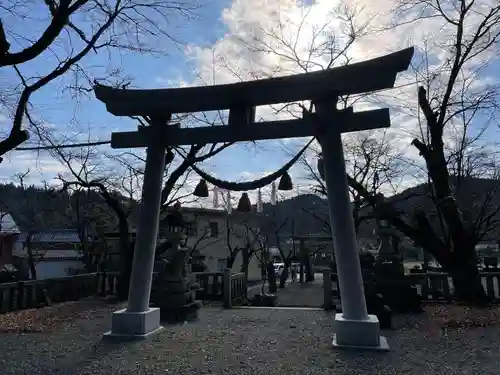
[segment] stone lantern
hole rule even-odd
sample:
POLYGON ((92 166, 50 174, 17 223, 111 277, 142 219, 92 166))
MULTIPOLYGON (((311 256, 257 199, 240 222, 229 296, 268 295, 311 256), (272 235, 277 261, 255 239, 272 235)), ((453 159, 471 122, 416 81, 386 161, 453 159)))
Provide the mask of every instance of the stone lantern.
POLYGON ((378 249, 378 262, 382 262, 401 263, 401 252, 399 246, 400 240, 399 233, 396 229, 392 228, 387 220, 383 219, 377 220, 377 225, 378 235, 380 242, 378 249))
POLYGON ((381 218, 377 220, 377 228, 380 241, 377 263, 375 269, 375 286, 376 292, 382 295, 385 303, 396 313, 418 312, 422 311, 420 306, 421 300, 416 289, 412 284, 410 280, 405 277, 404 267, 400 245, 400 237, 399 233, 396 229, 391 227, 389 221, 381 218))
POLYGON ((169 213, 163 222, 166 229, 166 241, 156 249, 154 269, 154 276, 150 300, 152 307, 159 307, 161 319, 168 322, 175 322, 195 319, 197 316, 197 312, 201 306, 201 301, 196 300, 196 292, 200 289, 198 284, 192 282, 189 251, 184 245, 186 237, 186 224, 182 215, 180 205, 176 205, 173 210, 169 213))

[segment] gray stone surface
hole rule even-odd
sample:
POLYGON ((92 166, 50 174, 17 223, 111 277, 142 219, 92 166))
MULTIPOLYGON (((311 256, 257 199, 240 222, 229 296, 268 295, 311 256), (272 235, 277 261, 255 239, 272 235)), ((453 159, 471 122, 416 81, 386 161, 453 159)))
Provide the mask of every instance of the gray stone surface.
POLYGON ((444 333, 430 330, 418 332, 413 328, 419 317, 398 317, 394 323, 398 330, 382 332, 388 339, 392 350, 388 353, 340 351, 332 350, 333 314, 319 311, 260 309, 201 309, 198 322, 181 325, 168 326, 158 334, 143 342, 115 344, 100 340, 102 333, 110 328, 110 309, 94 309, 86 318, 71 319, 61 324, 55 332, 32 334, 2 334, 0 342, 0 366, 2 375, 87 375, 132 374, 137 375, 180 374, 249 374, 334 375, 385 374, 435 375, 476 374, 488 375, 500 373, 500 358, 497 354, 500 328, 496 326, 444 333))

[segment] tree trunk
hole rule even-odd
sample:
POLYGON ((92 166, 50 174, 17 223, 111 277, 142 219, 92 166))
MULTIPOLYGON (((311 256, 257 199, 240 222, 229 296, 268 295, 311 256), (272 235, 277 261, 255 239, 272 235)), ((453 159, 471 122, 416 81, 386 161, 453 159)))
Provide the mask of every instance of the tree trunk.
POLYGON ((452 254, 449 264, 443 265, 452 278, 456 297, 459 300, 468 304, 481 306, 489 302, 489 300, 484 290, 480 274, 477 265, 477 256, 474 245, 467 248, 458 247, 452 254))
MULTIPOLYGON (((37 262, 34 256, 32 246, 32 239, 33 233, 28 233, 25 244, 27 251, 27 258, 28 264, 30 271, 32 280, 37 280, 37 273, 36 266, 37 262)), ((49 292, 45 286, 41 290, 44 302, 47 306, 51 306, 52 304, 49 292)))
POLYGON ((273 263, 271 262, 267 262, 266 267, 268 281, 269 287, 269 292, 272 293, 276 293, 277 291, 276 277, 273 263))
POLYGON ((289 266, 288 262, 285 262, 284 268, 280 276, 280 281, 279 288, 285 288, 286 280, 288 279, 289 271, 289 266))
POLYGON ((228 257, 227 256, 226 263, 226 268, 232 270, 234 263, 236 259, 236 255, 232 255, 228 257))
POLYGON ((431 247, 424 248, 424 252, 429 252, 451 277, 453 282, 455 296, 458 300, 468 304, 481 306, 487 302, 488 300, 482 284, 481 277, 477 265, 477 258, 474 244, 463 244, 462 246, 458 246, 453 249, 438 249, 431 247))
POLYGON ((438 249, 430 247, 424 248, 424 252, 430 253, 435 259, 451 277, 453 282, 455 296, 458 300, 468 304, 481 306, 485 304, 488 300, 482 284, 481 277, 477 265, 477 259, 475 250, 475 246, 466 244, 456 248, 452 251, 451 249, 438 249))
POLYGON ((28 268, 29 266, 31 276, 30 280, 37 280, 37 276, 36 263, 34 257, 32 246, 32 239, 31 241, 32 234, 28 233, 25 244, 27 253, 28 268))
POLYGON ((349 185, 357 191, 366 201, 370 203, 379 217, 390 221, 392 225, 412 240, 426 252, 434 257, 452 277, 455 288, 456 297, 464 302, 476 304, 481 304, 487 299, 480 279, 476 260, 475 243, 469 230, 465 227, 455 200, 451 197, 448 182, 449 177, 446 166, 441 157, 431 156, 426 146, 417 140, 413 143, 425 157, 429 173, 433 182, 432 187, 436 194, 436 200, 441 203, 437 206, 441 211, 454 245, 452 248, 439 238, 428 221, 426 215, 418 210, 414 212, 415 225, 410 225, 404 221, 391 203, 387 203, 382 196, 376 196, 368 191, 364 186, 351 177, 347 176, 349 185), (465 282, 464 274, 471 278, 465 282))
POLYGON ((305 252, 304 255, 304 259, 303 261, 305 269, 306 282, 310 282, 314 281, 314 273, 312 268, 310 256, 309 252, 305 252))
POLYGON ((248 247, 244 247, 242 250, 242 265, 241 267, 244 274, 244 282, 246 286, 248 282, 248 271, 250 259, 250 256, 248 247))
POLYGON ((411 227, 397 217, 391 217, 391 223, 399 230, 411 239, 438 262, 452 278, 457 299, 468 304, 481 305, 487 300, 477 266, 477 259, 474 242, 467 235, 465 240, 456 243, 453 249, 447 248, 445 243, 436 235, 424 213, 417 211, 415 214, 415 219, 416 227, 411 227))
MULTIPOLYGON (((467 303, 482 304, 487 300, 478 271, 475 247, 476 242, 472 230, 465 225, 460 208, 450 187, 450 174, 448 168, 448 162, 445 155, 443 137, 443 130, 445 125, 446 109, 449 98, 445 94, 438 116, 432 109, 425 87, 419 87, 418 94, 418 103, 425 117, 430 136, 430 141, 428 145, 417 139, 413 140, 412 145, 416 147, 426 163, 428 175, 431 179, 436 207, 444 220, 451 242, 447 250, 440 254, 433 254, 437 261, 447 268, 453 279, 457 298, 467 303), (443 262, 435 255, 441 255, 443 262)), ((455 80, 451 77, 447 87, 450 93, 455 80)))

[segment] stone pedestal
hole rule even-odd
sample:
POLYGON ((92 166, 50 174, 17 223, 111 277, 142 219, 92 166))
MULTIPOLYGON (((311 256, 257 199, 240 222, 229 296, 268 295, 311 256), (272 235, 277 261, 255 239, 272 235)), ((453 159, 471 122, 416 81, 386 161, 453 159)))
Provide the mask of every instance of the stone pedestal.
POLYGON ((337 313, 335 316, 335 329, 336 333, 333 338, 333 346, 339 348, 346 348, 371 350, 380 351, 388 351, 389 347, 386 338, 380 335, 380 326, 378 318, 374 315, 368 315, 366 320, 350 319, 345 319, 341 313, 337 313))
POLYGON ((112 316, 112 324, 111 331, 105 333, 103 338, 112 339, 116 339, 121 341, 126 340, 138 340, 145 339, 150 335, 160 331, 163 327, 158 324, 160 320, 160 310, 157 308, 150 308, 146 311, 142 312, 129 312, 125 309, 114 312, 112 316))
POLYGON ((168 275, 159 275, 159 277, 153 281, 153 287, 151 295, 151 306, 160 308, 160 317, 161 321, 171 323, 196 320, 198 316, 198 311, 202 305, 201 301, 196 300, 196 292, 200 289, 199 284, 191 282, 189 275, 185 277, 168 277, 168 275))

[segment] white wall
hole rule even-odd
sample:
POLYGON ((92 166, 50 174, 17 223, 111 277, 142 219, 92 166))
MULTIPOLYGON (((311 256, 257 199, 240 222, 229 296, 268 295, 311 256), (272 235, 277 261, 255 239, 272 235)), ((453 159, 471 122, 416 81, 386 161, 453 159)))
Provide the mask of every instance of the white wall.
MULTIPOLYGON (((35 267, 37 272, 37 279, 39 280, 43 279, 58 278, 68 276, 68 268, 79 269, 84 269, 85 266, 83 262, 79 260, 42 260, 37 263, 35 267)), ((31 271, 30 276, 31 278, 31 271)))
MULTIPOLYGON (((80 254, 74 250, 46 250, 39 253, 35 252, 34 257, 37 262, 35 266, 37 273, 37 279, 58 278, 68 276, 67 268, 80 269, 84 269, 85 265, 83 261, 76 259, 80 254), (57 260, 58 257, 64 260, 57 260), (73 259, 63 259, 68 257, 73 259), (42 259, 44 258, 50 258, 48 259, 42 259)), ((17 241, 13 247, 13 256, 16 256, 20 258, 27 259, 27 251, 23 247, 23 242, 17 241)), ((30 272, 30 279, 31 277, 31 270, 30 272)))
MULTIPOLYGON (((187 245, 192 247, 198 242, 196 248, 205 258, 205 263, 209 272, 221 272, 225 266, 226 259, 229 255, 227 236, 228 225, 227 220, 227 216, 219 214, 214 215, 209 212, 198 214, 185 214, 186 220, 196 222, 196 236, 192 236, 188 237, 187 245), (217 222, 218 230, 217 236, 210 236, 210 222, 217 222)), ((229 221, 230 241, 232 248, 239 247, 241 250, 246 244, 246 226, 242 219, 230 217, 229 221)), ((258 259, 254 256, 250 259, 248 280, 261 280, 261 272, 258 259)), ((232 267, 232 272, 240 272, 242 261, 242 255, 240 250, 232 267)))

